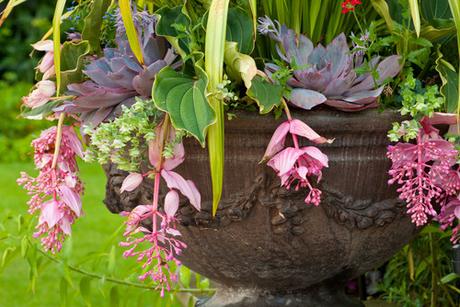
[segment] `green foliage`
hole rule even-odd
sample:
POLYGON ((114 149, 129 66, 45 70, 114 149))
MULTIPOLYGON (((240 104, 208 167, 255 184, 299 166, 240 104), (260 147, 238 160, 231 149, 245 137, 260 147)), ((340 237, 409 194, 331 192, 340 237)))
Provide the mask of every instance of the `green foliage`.
POLYGON ((413 73, 410 71, 406 74, 404 82, 400 84, 400 95, 402 107, 400 111, 402 115, 409 115, 416 119, 420 119, 425 116, 431 117, 435 111, 439 111, 444 105, 444 100, 440 93, 437 85, 431 85, 423 86, 421 82, 413 77, 413 73))
POLYGON ((103 22, 103 17, 109 6, 111 1, 109 0, 96 0, 91 2, 91 9, 84 22, 84 25, 82 33, 82 38, 88 41, 91 51, 97 53, 101 52, 101 37, 103 22))
POLYGON ((38 41, 41 37, 51 26, 50 19, 52 15, 55 2, 46 0, 35 0, 33 1, 28 1, 15 8, 8 18, 0 28, 0 58, 0 79, 10 82, 23 81, 28 82, 32 82, 34 78, 34 73, 33 68, 37 65, 38 59, 35 55, 32 59, 29 55, 32 49, 30 45, 38 41))
POLYGON ((5 306, 59 306, 66 302, 68 306, 144 306, 149 305, 161 307, 165 306, 192 306, 196 300, 195 295, 204 295, 212 293, 208 280, 184 267, 179 268, 179 281, 165 297, 161 298, 159 291, 155 290, 152 283, 137 281, 142 270, 135 260, 119 258, 125 249, 117 244, 122 238, 122 219, 119 215, 110 214, 101 202, 104 190, 104 174, 98 165, 86 165, 81 168, 87 184, 84 202, 89 205, 84 208, 86 214, 74 227, 71 239, 65 245, 61 254, 57 256, 42 252, 37 240, 31 238, 37 220, 28 216, 23 216, 18 213, 25 210, 25 195, 15 186, 14 179, 19 171, 29 167, 22 165, 4 165, 0 166, 4 174, 0 180, 0 193, 3 197, 0 215, 0 287, 0 305, 5 306))
POLYGON ((406 246, 396 255, 392 258, 386 267, 384 278, 382 283, 379 288, 384 293, 383 297, 388 301, 396 303, 400 306, 404 307, 423 306, 457 306, 460 299, 460 290, 455 286, 456 275, 452 273, 453 269, 451 262, 452 245, 449 240, 450 234, 441 230, 434 225, 425 227, 417 238, 410 244, 406 246))
POLYGON ((420 127, 419 121, 411 119, 413 120, 407 120, 403 121, 400 123, 393 123, 392 129, 391 129, 388 134, 389 139, 393 142, 397 142, 402 138, 405 142, 409 142, 411 140, 416 138, 418 134, 420 127))
POLYGON ((94 131, 91 127, 85 127, 85 133, 90 136, 90 145, 86 159, 89 161, 95 161, 100 164, 105 164, 109 162, 115 163, 120 169, 128 171, 139 171, 141 163, 147 151, 148 142, 152 140, 156 137, 154 131, 159 121, 160 115, 151 100, 145 100, 137 99, 135 103, 130 108, 123 106, 121 115, 110 122, 100 124, 94 131))
POLYGON ((253 79, 252 86, 248 91, 248 96, 254 100, 258 104, 261 114, 265 114, 270 112, 274 107, 279 106, 283 97, 283 86, 277 84, 273 84, 267 81, 263 77, 257 76, 253 79))
POLYGON ((26 161, 32 159, 30 142, 38 136, 40 130, 51 125, 51 123, 47 122, 29 121, 18 117, 20 110, 21 97, 26 96, 31 86, 29 83, 18 83, 14 85, 10 85, 0 81, 0 91, 1 95, 0 112, 2 119, 0 122, 0 162, 26 161))
POLYGON ((193 77, 180 72, 176 72, 171 67, 166 67, 159 72, 155 79, 152 95, 157 108, 169 114, 173 125, 176 129, 185 131, 193 135, 203 146, 205 141, 206 132, 208 128, 215 120, 214 110, 210 107, 206 92, 208 81, 206 74, 202 71, 198 79, 194 79, 193 77))

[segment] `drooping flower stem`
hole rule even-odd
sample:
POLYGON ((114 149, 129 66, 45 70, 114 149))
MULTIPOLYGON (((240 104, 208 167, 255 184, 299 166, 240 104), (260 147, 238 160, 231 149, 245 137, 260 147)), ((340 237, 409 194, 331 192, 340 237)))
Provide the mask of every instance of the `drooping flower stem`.
POLYGON ((63 124, 65 117, 65 113, 61 113, 59 117, 57 128, 55 145, 54 150, 54 152, 52 164, 52 168, 55 169, 58 160, 60 148, 62 140, 62 130, 63 124))
MULTIPOLYGON (((291 121, 293 120, 289 109, 287 104, 285 100, 286 99, 282 99, 282 103, 287 117, 289 121, 291 121)), ((297 135, 292 133, 291 135, 293 140, 294 146, 296 149, 300 149, 298 140, 297 135)))
POLYGON ((154 181, 153 208, 152 213, 153 211, 152 218, 153 216, 152 225, 152 232, 156 232, 157 228, 157 220, 156 213, 158 210, 159 189, 160 187, 160 176, 161 178, 160 172, 158 172, 155 174, 154 181))

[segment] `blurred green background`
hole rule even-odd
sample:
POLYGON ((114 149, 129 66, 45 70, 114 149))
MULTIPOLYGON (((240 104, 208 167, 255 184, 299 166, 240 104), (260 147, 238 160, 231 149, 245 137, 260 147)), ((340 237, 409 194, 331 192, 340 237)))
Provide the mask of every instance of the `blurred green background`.
MULTIPOLYGON (((82 178, 86 185, 85 195, 83 200, 85 215, 74 225, 72 238, 66 242, 61 254, 56 257, 41 253, 38 240, 31 238, 36 220, 27 214, 27 194, 15 184, 21 170, 34 174, 30 143, 50 122, 25 120, 19 117, 21 97, 27 95, 33 84, 35 67, 40 55, 31 53, 31 44, 39 40, 49 28, 55 2, 47 0, 30 0, 15 9, 0 30, 0 207, 0 307, 27 306, 193 306, 195 299, 188 293, 167 294, 162 300, 157 292, 145 288, 151 285, 138 283, 139 265, 132 259, 127 260, 122 257, 123 249, 117 246, 122 237, 123 218, 110 214, 103 204, 105 178, 100 166, 80 163, 82 178)), ((407 246, 386 265, 384 278, 379 285, 375 297, 379 296, 400 306, 429 306, 434 292, 437 296, 434 306, 455 306, 449 303, 457 301, 460 291, 457 287, 458 275, 452 274, 451 247, 447 234, 440 233, 435 226, 430 226, 425 229, 417 240, 407 246)), ((178 288, 203 290, 209 288, 209 281, 182 267, 178 288)), ((5 4, 4 0, 0 5, 0 12, 5 4)))
MULTIPOLYGON (((34 69, 42 54, 34 54, 31 47, 50 27, 55 2, 47 0, 32 0, 17 6, 0 29, 0 187, 0 307, 47 306, 177 306, 192 304, 193 298, 188 294, 168 295, 162 300, 158 292, 138 287, 139 266, 135 260, 122 258, 123 249, 118 246, 122 238, 122 227, 124 219, 118 215, 110 214, 102 202, 105 190, 105 177, 100 166, 81 163, 81 175, 85 185, 85 195, 83 199, 85 215, 74 225, 72 237, 66 243, 61 254, 52 259, 39 252, 39 241, 31 237, 36 220, 27 214, 27 193, 15 184, 20 172, 25 171, 32 175, 37 175, 33 166, 31 140, 37 137, 42 129, 51 126, 51 122, 27 120, 18 116, 20 112, 21 98, 29 93, 34 81, 34 69), (122 283, 134 283, 128 287, 122 283)), ((189 287, 191 282, 196 286, 208 287, 208 281, 192 274, 188 269, 182 267, 181 288, 189 287)), ((7 3, 0 1, 0 13, 7 3)))

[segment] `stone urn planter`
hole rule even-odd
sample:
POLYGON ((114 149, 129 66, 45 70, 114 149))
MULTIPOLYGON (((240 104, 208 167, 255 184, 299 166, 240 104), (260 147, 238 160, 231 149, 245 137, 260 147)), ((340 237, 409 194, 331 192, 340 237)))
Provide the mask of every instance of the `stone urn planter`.
MULTIPOLYGON (((202 212, 196 212, 189 206, 180 206, 182 240, 189 245, 181 257, 184 265, 218 283, 218 292, 202 305, 210 306, 361 306, 360 302, 351 299, 344 294, 344 284, 349 280, 384 263, 416 234, 416 229, 404 214, 404 204, 398 200, 395 189, 387 185, 390 161, 385 156, 388 143, 387 134, 392 122, 400 119, 395 113, 370 110, 357 113, 346 113, 322 109, 317 111, 293 113, 293 117, 303 120, 321 135, 336 140, 331 144, 318 146, 329 156, 330 164, 324 171, 320 187, 324 194, 319 207, 304 205, 305 191, 288 191, 280 187, 280 182, 271 168, 259 163, 272 134, 282 120, 275 121, 273 117, 239 112, 236 119, 226 122, 224 192, 217 218, 211 218, 211 189, 207 153, 192 139, 185 140, 186 160, 177 171, 195 182, 202 195, 202 212)), ((150 202, 152 185, 143 185, 133 192, 120 194, 119 190, 126 173, 119 171, 112 165, 105 168, 108 176, 106 205, 113 213, 131 209, 137 205, 150 202)))

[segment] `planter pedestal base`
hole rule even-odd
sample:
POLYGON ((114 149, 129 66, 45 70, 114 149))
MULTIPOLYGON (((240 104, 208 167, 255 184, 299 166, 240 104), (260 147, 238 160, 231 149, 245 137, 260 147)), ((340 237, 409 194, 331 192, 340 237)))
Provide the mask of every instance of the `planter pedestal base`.
POLYGON ((344 286, 324 285, 320 285, 301 291, 294 293, 276 294, 272 294, 262 290, 256 289, 228 288, 220 287, 212 298, 200 300, 197 304, 196 307, 263 307, 268 306, 279 307, 283 306, 296 307, 363 307, 364 305, 357 299, 348 296, 343 292, 344 286))

